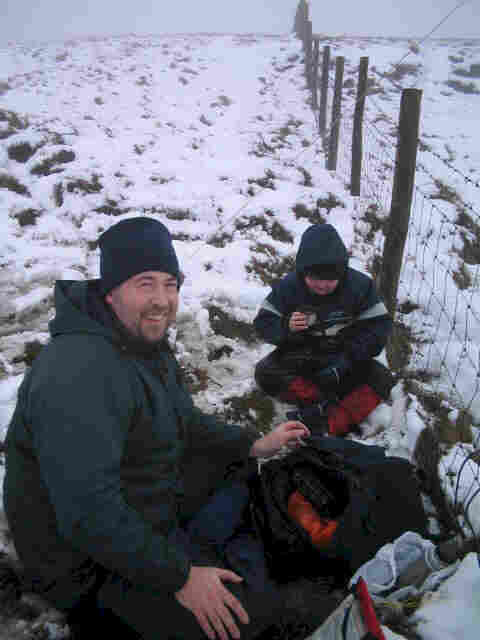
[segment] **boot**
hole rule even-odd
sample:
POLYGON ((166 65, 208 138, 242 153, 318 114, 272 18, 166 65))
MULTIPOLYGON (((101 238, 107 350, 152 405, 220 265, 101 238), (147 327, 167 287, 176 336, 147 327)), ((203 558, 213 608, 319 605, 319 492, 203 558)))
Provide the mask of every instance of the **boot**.
POLYGON ((312 382, 302 377, 298 376, 291 381, 285 391, 281 392, 278 397, 285 402, 302 406, 314 404, 318 402, 320 398, 320 392, 318 387, 312 382))
POLYGON ((354 389, 340 401, 338 405, 330 407, 328 411, 328 423, 330 435, 337 436, 343 436, 352 430, 352 426, 360 424, 383 400, 369 385, 364 384, 354 389))

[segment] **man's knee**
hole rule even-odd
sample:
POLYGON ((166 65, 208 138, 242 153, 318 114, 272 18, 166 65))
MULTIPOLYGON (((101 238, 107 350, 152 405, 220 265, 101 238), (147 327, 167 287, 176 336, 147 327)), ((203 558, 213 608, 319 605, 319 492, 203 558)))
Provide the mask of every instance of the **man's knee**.
POLYGON ((157 640, 161 637, 167 640, 184 637, 194 640, 204 640, 204 635, 192 613, 178 603, 173 594, 157 594, 147 589, 143 589, 133 585, 128 581, 117 575, 110 578, 101 588, 97 595, 97 605, 100 610, 109 612, 120 619, 129 628, 144 640, 157 640))
MULTIPOLYGON (((184 638, 188 640, 205 640, 205 635, 194 615, 177 601, 173 594, 158 594, 133 587, 129 582, 118 577, 111 580, 100 589, 97 598, 99 609, 110 611, 119 618, 144 640, 157 640, 161 637, 165 640, 184 638)), ((250 621, 246 626, 239 622, 242 640, 252 640, 275 623, 283 607, 283 599, 272 590, 268 590, 263 593, 249 589, 245 584, 226 583, 227 588, 238 598, 249 614, 250 621)))

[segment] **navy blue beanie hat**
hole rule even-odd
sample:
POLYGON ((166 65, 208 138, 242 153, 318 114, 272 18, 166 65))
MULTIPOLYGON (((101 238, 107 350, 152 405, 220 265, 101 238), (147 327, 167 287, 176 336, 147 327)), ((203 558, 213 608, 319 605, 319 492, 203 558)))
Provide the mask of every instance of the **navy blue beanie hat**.
POLYGON ((180 268, 169 231, 162 223, 154 219, 146 217, 137 217, 123 220, 111 227, 99 237, 101 289, 104 295, 136 274, 148 271, 159 271, 171 274, 178 279, 180 284, 180 268))

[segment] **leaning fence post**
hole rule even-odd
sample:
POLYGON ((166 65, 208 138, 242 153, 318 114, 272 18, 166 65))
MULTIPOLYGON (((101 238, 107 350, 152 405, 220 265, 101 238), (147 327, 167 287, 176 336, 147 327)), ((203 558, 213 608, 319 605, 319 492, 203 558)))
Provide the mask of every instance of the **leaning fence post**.
POLYGON ((310 19, 310 8, 308 3, 307 0, 305 0, 304 4, 303 5, 304 25, 304 36, 305 38, 305 33, 308 28, 308 23, 310 19))
POLYGON ((336 66, 335 85, 332 112, 332 118, 330 132, 327 166, 327 170, 336 170, 337 164, 339 138, 341 114, 341 107, 344 65, 345 57, 336 57, 336 66))
POLYGON ((312 67, 312 107, 315 111, 318 107, 318 77, 319 55, 319 36, 314 36, 314 45, 312 67))
POLYGON ((306 45, 308 28, 309 16, 309 7, 307 2, 305 1, 302 8, 303 15, 302 22, 302 39, 304 53, 306 50, 306 45))
POLYGON ((418 142, 420 110, 422 91, 417 89, 405 89, 402 93, 399 122, 395 168, 391 206, 388 224, 388 231, 384 242, 382 265, 380 276, 379 289, 389 312, 394 317, 396 309, 396 301, 404 248, 408 230, 413 193, 418 142))
POLYGON ((307 85, 311 90, 312 84, 312 39, 313 35, 312 28, 312 22, 308 20, 306 24, 305 39, 305 53, 304 57, 305 63, 305 73, 307 85))
POLYGON ((323 49, 322 72, 321 80, 320 95, 319 124, 319 132, 322 137, 325 136, 326 129, 327 107, 328 86, 330 59, 330 46, 325 46, 323 49))
POLYGON ((300 1, 297 7, 294 23, 294 32, 296 33, 296 37, 303 40, 303 33, 305 17, 305 0, 300 0, 300 1))
POLYGON ((369 58, 363 56, 360 60, 358 83, 354 119, 352 141, 351 189, 351 195, 356 196, 360 196, 361 184, 362 156, 363 143, 362 145, 362 139, 363 119, 367 86, 367 82, 369 58))

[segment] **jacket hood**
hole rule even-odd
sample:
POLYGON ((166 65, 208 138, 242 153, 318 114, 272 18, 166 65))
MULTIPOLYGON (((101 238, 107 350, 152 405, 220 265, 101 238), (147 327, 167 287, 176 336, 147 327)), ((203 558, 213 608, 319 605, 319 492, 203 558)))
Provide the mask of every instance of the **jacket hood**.
POLYGON ((341 271, 345 271, 348 265, 349 256, 345 244, 336 230, 331 224, 315 224, 306 229, 302 236, 296 258, 296 272, 300 274, 310 267, 324 268, 329 271, 341 266, 341 271))
POLYGON ((100 280, 82 281, 61 280, 56 282, 54 292, 55 317, 49 322, 49 330, 52 337, 64 334, 81 333, 100 335, 113 340, 114 334, 112 314, 104 303, 100 290, 100 280))

